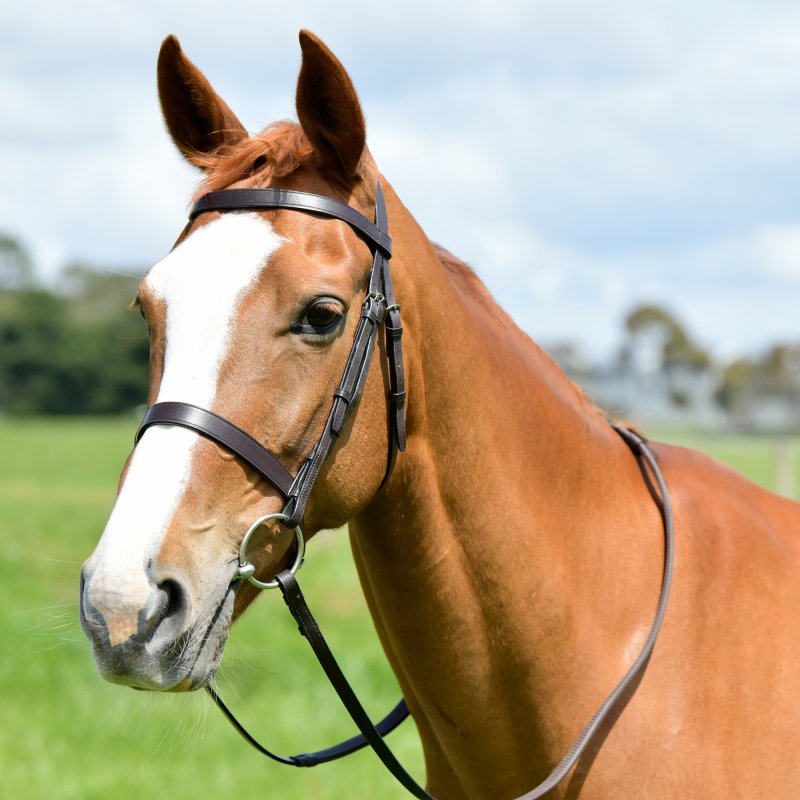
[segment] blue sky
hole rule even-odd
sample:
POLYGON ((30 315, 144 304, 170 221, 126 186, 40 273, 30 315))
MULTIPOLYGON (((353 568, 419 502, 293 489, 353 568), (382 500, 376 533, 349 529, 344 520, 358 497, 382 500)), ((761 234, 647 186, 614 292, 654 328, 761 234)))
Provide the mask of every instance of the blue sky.
POLYGON ((299 62, 298 29, 306 26, 324 38, 351 73, 367 116, 370 147, 383 171, 430 236, 473 265, 500 301, 541 344, 574 340, 594 354, 610 353, 618 345, 624 313, 640 301, 664 303, 720 358, 757 350, 773 340, 800 340, 800 3, 775 0, 609 2, 446 2, 410 0, 401 4, 297 2, 161 2, 107 3, 6 0, 0 8, 0 187, 0 230, 22 237, 50 280, 64 262, 77 258, 122 271, 154 262, 168 250, 181 227, 196 176, 179 158, 162 127, 153 74, 160 40, 172 32, 251 131, 293 114, 293 94, 299 62))

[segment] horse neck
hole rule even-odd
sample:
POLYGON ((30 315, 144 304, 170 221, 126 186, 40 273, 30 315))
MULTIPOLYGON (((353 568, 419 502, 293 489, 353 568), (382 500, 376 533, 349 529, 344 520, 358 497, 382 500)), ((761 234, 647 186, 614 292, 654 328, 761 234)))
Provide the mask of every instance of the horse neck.
POLYGON ((619 668, 618 660, 598 655, 601 649, 623 650, 642 627, 623 622, 645 597, 647 610, 654 606, 658 582, 658 524, 633 457, 599 412, 559 369, 492 301, 474 276, 453 265, 447 267, 391 191, 389 213, 397 256, 393 267, 405 330, 409 440, 388 483, 350 527, 353 551, 378 631, 428 746, 456 748, 450 762, 462 758, 476 770, 481 757, 453 733, 478 724, 482 741, 516 752, 509 732, 525 741, 524 764, 535 764, 531 746, 543 765, 554 761, 584 715, 588 717, 598 696, 589 691, 586 705, 575 698, 576 686, 586 682, 585 670, 573 669, 577 652, 581 664, 609 664, 610 678, 599 667, 593 675, 603 687, 610 685, 619 668), (617 551, 625 552, 624 570, 613 559, 617 551), (572 694, 569 711, 560 711, 563 699, 572 694), (640 526, 652 533, 638 542, 640 526))

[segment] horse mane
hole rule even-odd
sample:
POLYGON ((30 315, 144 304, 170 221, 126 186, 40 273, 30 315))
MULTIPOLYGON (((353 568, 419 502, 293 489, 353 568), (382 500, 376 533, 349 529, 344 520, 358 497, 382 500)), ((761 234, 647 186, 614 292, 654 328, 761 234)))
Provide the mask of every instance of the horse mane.
POLYGON ((313 149, 300 124, 285 120, 271 124, 257 135, 245 137, 236 142, 224 144, 209 153, 195 153, 189 159, 193 165, 206 172, 206 176, 199 186, 192 200, 193 204, 204 194, 224 188, 252 176, 257 172, 267 177, 282 178, 297 170, 313 154, 313 149))

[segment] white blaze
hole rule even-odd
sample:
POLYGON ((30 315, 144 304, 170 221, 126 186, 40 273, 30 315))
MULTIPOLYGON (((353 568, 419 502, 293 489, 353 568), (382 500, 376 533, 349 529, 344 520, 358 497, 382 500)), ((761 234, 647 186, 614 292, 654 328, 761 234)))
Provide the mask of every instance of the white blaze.
MULTIPOLYGON (((241 302, 274 251, 284 242, 267 222, 253 213, 228 213, 196 231, 150 271, 145 281, 150 290, 166 304, 166 345, 163 374, 157 401, 182 401, 210 409, 216 394, 219 371, 228 350, 231 329, 241 302)), ((198 434, 182 427, 157 425, 147 429, 135 450, 119 496, 93 558, 96 568, 89 587, 89 602, 106 617, 112 646, 123 641, 136 632, 136 612, 144 606, 151 591, 145 571, 148 560, 155 555, 186 487, 198 434)))

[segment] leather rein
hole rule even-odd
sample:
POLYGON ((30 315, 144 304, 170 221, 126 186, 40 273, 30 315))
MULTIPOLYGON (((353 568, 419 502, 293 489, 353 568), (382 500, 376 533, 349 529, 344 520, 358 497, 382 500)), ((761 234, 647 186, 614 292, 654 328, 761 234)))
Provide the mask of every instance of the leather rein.
MULTIPOLYGON (((285 499, 283 511, 256 519, 242 541, 238 570, 233 580, 248 580, 259 588, 279 587, 302 636, 306 638, 337 694, 361 733, 328 749, 289 756, 275 754, 259 743, 241 724, 210 685, 205 690, 241 736, 257 750, 275 761, 297 767, 308 767, 335 760, 369 745, 396 779, 418 800, 436 800, 407 773, 383 739, 410 714, 403 698, 384 719, 374 725, 338 665, 306 603, 295 574, 303 562, 304 541, 300 526, 310 493, 344 425, 362 393, 381 325, 385 327, 389 380, 388 394, 389 442, 385 482, 391 473, 398 450, 406 449, 405 409, 405 381, 402 356, 400 307, 396 302, 389 265, 391 249, 384 196, 378 183, 374 223, 345 203, 325 196, 283 189, 233 189, 211 192, 200 199, 189 213, 192 221, 201 213, 285 208, 342 220, 354 229, 374 253, 372 265, 353 344, 320 437, 294 477, 273 454, 241 428, 210 411, 184 402, 159 402, 149 407, 134 438, 137 443, 148 427, 158 424, 177 425, 196 431, 237 455, 272 485, 285 499), (254 531, 273 518, 294 530, 298 548, 292 566, 280 572, 272 582, 261 582, 254 577, 255 568, 246 557, 247 544, 254 531)), ((664 531, 664 563, 658 604, 650 632, 634 663, 591 718, 560 763, 544 782, 515 800, 536 800, 554 788, 569 772, 588 747, 619 700, 637 684, 652 653, 666 610, 674 562, 674 533, 672 513, 666 483, 655 458, 645 441, 631 430, 612 425, 635 455, 648 489, 659 510, 664 531)))

